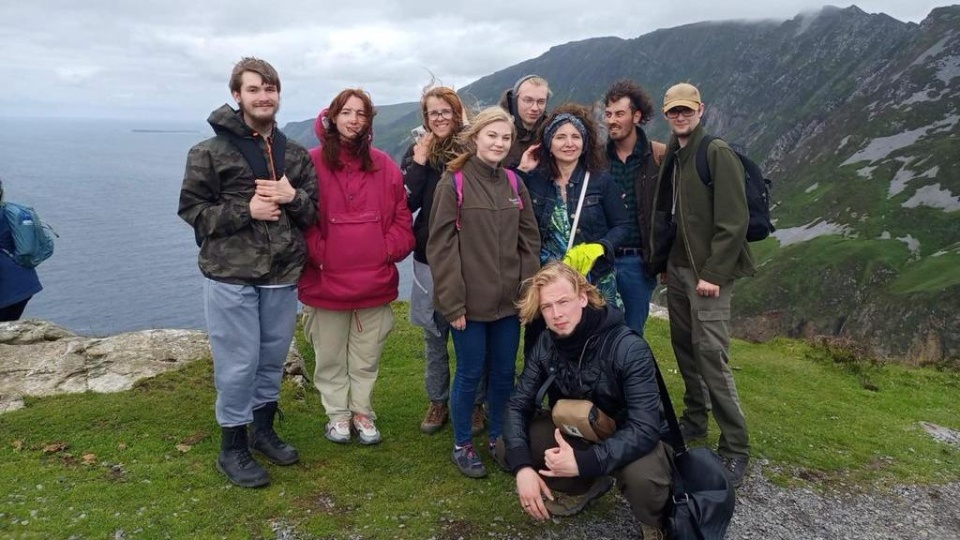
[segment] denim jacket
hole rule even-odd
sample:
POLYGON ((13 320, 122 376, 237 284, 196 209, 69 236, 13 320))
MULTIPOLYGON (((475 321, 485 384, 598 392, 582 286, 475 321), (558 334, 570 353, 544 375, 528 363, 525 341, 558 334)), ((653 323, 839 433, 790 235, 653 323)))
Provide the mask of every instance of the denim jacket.
MULTIPOLYGON (((630 218, 622 202, 622 194, 606 171, 591 173, 574 243, 599 243, 604 246, 605 254, 612 262, 614 251, 625 239, 630 218)), ((557 189, 546 167, 540 167, 523 176, 530 194, 541 238, 549 234, 550 220, 558 196, 557 189)), ((566 187, 567 193, 567 209, 572 221, 580 198, 585 172, 583 168, 578 166, 566 187)))

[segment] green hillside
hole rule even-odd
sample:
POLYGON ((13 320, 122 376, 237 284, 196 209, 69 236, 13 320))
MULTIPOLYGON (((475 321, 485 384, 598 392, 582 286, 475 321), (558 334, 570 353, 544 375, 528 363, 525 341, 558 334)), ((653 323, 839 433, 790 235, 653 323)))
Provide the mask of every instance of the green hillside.
MULTIPOLYGON (((0 415, 0 538, 294 538, 391 539, 523 537, 550 534, 562 539, 573 520, 557 520, 538 525, 525 517, 516 504, 513 478, 497 469, 483 453, 492 475, 480 481, 463 478, 448 459, 453 436, 449 426, 433 437, 417 431, 425 405, 421 332, 407 323, 406 305, 396 304, 397 326, 388 340, 373 401, 385 440, 379 446, 337 445, 322 438, 323 416, 318 394, 308 385, 304 390, 284 381, 282 435, 299 448, 303 462, 291 467, 268 466, 272 485, 259 491, 231 487, 213 467, 220 439, 212 414, 214 394, 210 361, 199 361, 181 370, 141 382, 132 391, 116 394, 80 394, 28 399, 24 409, 0 415)), ((931 439, 918 424, 923 421, 959 430, 955 399, 960 387, 960 373, 879 364, 793 340, 779 339, 763 345, 734 341, 731 362, 751 431, 754 462, 766 464, 746 479, 749 484, 761 473, 780 485, 879 491, 894 483, 943 484, 960 480, 960 451, 931 439)), ((676 402, 680 402, 681 388, 664 320, 650 320, 647 335, 676 402)), ((618 509, 610 495, 588 509, 588 516, 601 517, 618 509)), ((311 373, 312 350, 300 342, 311 373)), ((709 444, 716 444, 717 426, 711 426, 709 444)))
MULTIPOLYGON (((919 25, 851 8, 828 7, 781 22, 707 22, 660 30, 632 39, 601 37, 556 46, 540 56, 485 76, 460 90, 468 104, 490 105, 522 75, 535 72, 550 80, 554 106, 568 100, 594 104, 614 80, 626 77, 642 82, 657 103, 668 85, 687 80, 699 86, 707 108, 704 123, 708 130, 746 149, 773 180, 775 239, 753 246, 760 258, 767 261, 755 278, 739 281, 734 304, 740 335, 834 335, 863 341, 876 354, 918 362, 960 364, 960 270, 956 264, 960 250, 960 6, 937 8, 919 25)), ((409 143, 409 130, 420 122, 413 104, 391 124, 385 114, 376 120, 376 144, 398 158, 409 143)), ((667 124, 658 117, 645 126, 650 135, 665 138, 667 124)))

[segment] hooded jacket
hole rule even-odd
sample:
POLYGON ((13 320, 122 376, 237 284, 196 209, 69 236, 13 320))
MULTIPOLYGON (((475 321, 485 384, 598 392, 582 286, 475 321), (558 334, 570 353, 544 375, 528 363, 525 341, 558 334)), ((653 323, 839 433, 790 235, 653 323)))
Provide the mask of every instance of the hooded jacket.
POLYGON ((546 111, 543 112, 531 129, 526 129, 518 115, 514 96, 512 90, 507 90, 500 99, 499 106, 510 113, 514 118, 514 123, 517 131, 515 139, 501 165, 506 168, 514 168, 520 163, 523 153, 532 145, 536 142, 536 136, 538 131, 542 126, 547 116, 546 111))
POLYGON ((598 326, 584 343, 581 354, 573 358, 560 353, 557 343, 558 339, 552 331, 543 332, 528 358, 505 409, 503 434, 506 451, 506 462, 512 472, 533 464, 529 438, 530 423, 539 405, 536 401, 537 394, 552 373, 556 377, 546 392, 551 408, 560 398, 588 399, 616 422, 616 432, 605 441, 574 451, 581 478, 591 478, 610 474, 652 451, 660 440, 663 423, 653 354, 644 339, 624 325, 622 313, 605 305, 598 310, 590 307, 585 308, 580 324, 584 325, 589 311, 600 320, 598 326))
MULTIPOLYGON (((696 277, 719 286, 730 285, 736 278, 754 275, 755 269, 746 236, 749 218, 745 192, 743 167, 735 152, 721 139, 713 139, 707 149, 707 160, 715 185, 709 188, 702 182, 696 169, 696 153, 704 134, 702 123, 693 130, 685 146, 681 148, 676 137, 672 136, 667 146, 666 154, 654 194, 654 205, 657 210, 670 211, 673 206, 674 186, 678 186, 673 214, 676 225, 676 238, 669 256, 670 261, 679 266, 691 267, 696 277)), ((647 243, 648 250, 653 253, 657 244, 655 223, 650 215, 651 236, 647 243)))
POLYGON ((317 211, 316 174, 305 149, 293 141, 287 140, 284 155, 285 174, 297 193, 290 203, 280 205, 281 213, 278 221, 255 220, 250 215, 249 204, 255 193, 255 174, 238 148, 224 135, 228 134, 255 141, 269 161, 268 141, 244 123, 240 112, 225 104, 211 113, 207 121, 218 135, 194 146, 188 153, 185 174, 180 195, 178 215, 193 227, 200 247, 199 268, 207 278, 228 283, 252 285, 284 285, 296 283, 306 259, 306 247, 301 232, 316 221, 317 211))
MULTIPOLYGON (((308 262, 299 283, 299 299, 303 304, 328 310, 341 311, 370 308, 388 304, 398 297, 399 274, 396 265, 410 253, 414 245, 411 214, 406 204, 406 196, 400 171, 387 154, 370 146, 373 169, 370 173, 361 170, 361 159, 342 146, 340 157, 343 168, 334 172, 324 161, 320 147, 310 149, 310 157, 316 169, 320 195, 319 216, 317 223, 306 231, 308 262)), ((315 123, 315 132, 320 140, 326 111, 322 111, 315 123)))
POLYGON ((519 294, 521 282, 539 270, 540 239, 528 192, 523 182, 518 182, 519 201, 502 168, 489 166, 474 155, 463 167, 463 205, 458 208, 456 191, 450 169, 445 172, 437 188, 431 213, 427 256, 434 282, 434 308, 451 322, 465 315, 468 320, 492 322, 517 313, 515 302, 519 294), (457 215, 462 228, 458 231, 456 225, 457 215))

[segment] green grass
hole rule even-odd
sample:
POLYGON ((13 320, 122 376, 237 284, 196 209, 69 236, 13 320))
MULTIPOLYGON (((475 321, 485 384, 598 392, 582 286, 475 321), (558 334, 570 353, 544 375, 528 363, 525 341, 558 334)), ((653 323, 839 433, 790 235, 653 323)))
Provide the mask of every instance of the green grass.
MULTIPOLYGON (((486 480, 464 479, 448 461, 452 435, 449 426, 435 436, 422 436, 417 429, 424 407, 420 332, 406 323, 405 304, 396 304, 397 326, 386 347, 374 400, 385 442, 375 447, 333 445, 321 437, 324 419, 317 392, 284 382, 282 404, 286 416, 280 432, 300 449, 303 462, 291 467, 267 466, 273 482, 266 489, 246 490, 230 486, 213 467, 220 437, 212 413, 214 395, 209 361, 199 361, 179 371, 144 381, 131 391, 113 395, 81 394, 27 400, 27 408, 0 416, 0 538, 114 538, 120 530, 125 538, 274 538, 280 530, 315 538, 473 538, 560 533, 564 522, 536 525, 523 516, 516 502, 512 477, 494 470, 486 480)), ((780 339, 766 344, 733 343, 732 363, 752 436, 753 454, 771 461, 765 472, 780 483, 831 482, 870 487, 898 482, 939 483, 960 479, 960 451, 932 441, 916 424, 922 420, 958 429, 955 398, 960 388, 960 374, 873 364, 854 371, 801 342, 780 339), (877 391, 864 389, 865 375, 877 391)), ((665 321, 651 320, 646 333, 678 405, 683 398, 665 321)), ((599 515, 615 508, 609 496, 587 511, 599 515)), ((717 427, 711 426, 711 444, 716 442, 717 427)))
POLYGON ((891 286, 893 292, 902 294, 913 293, 938 293, 960 285, 960 274, 957 270, 960 265, 960 254, 955 250, 937 257, 927 257, 912 265, 907 265, 901 272, 891 286))

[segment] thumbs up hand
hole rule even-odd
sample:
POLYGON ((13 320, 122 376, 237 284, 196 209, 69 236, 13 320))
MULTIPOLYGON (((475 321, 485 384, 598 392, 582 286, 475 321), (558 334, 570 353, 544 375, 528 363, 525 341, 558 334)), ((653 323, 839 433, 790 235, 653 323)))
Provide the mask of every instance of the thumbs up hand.
POLYGON ((579 471, 572 447, 563 437, 559 429, 555 429, 555 436, 558 446, 545 451, 544 456, 545 462, 547 469, 539 471, 541 475, 549 477, 575 477, 579 476, 579 471))

